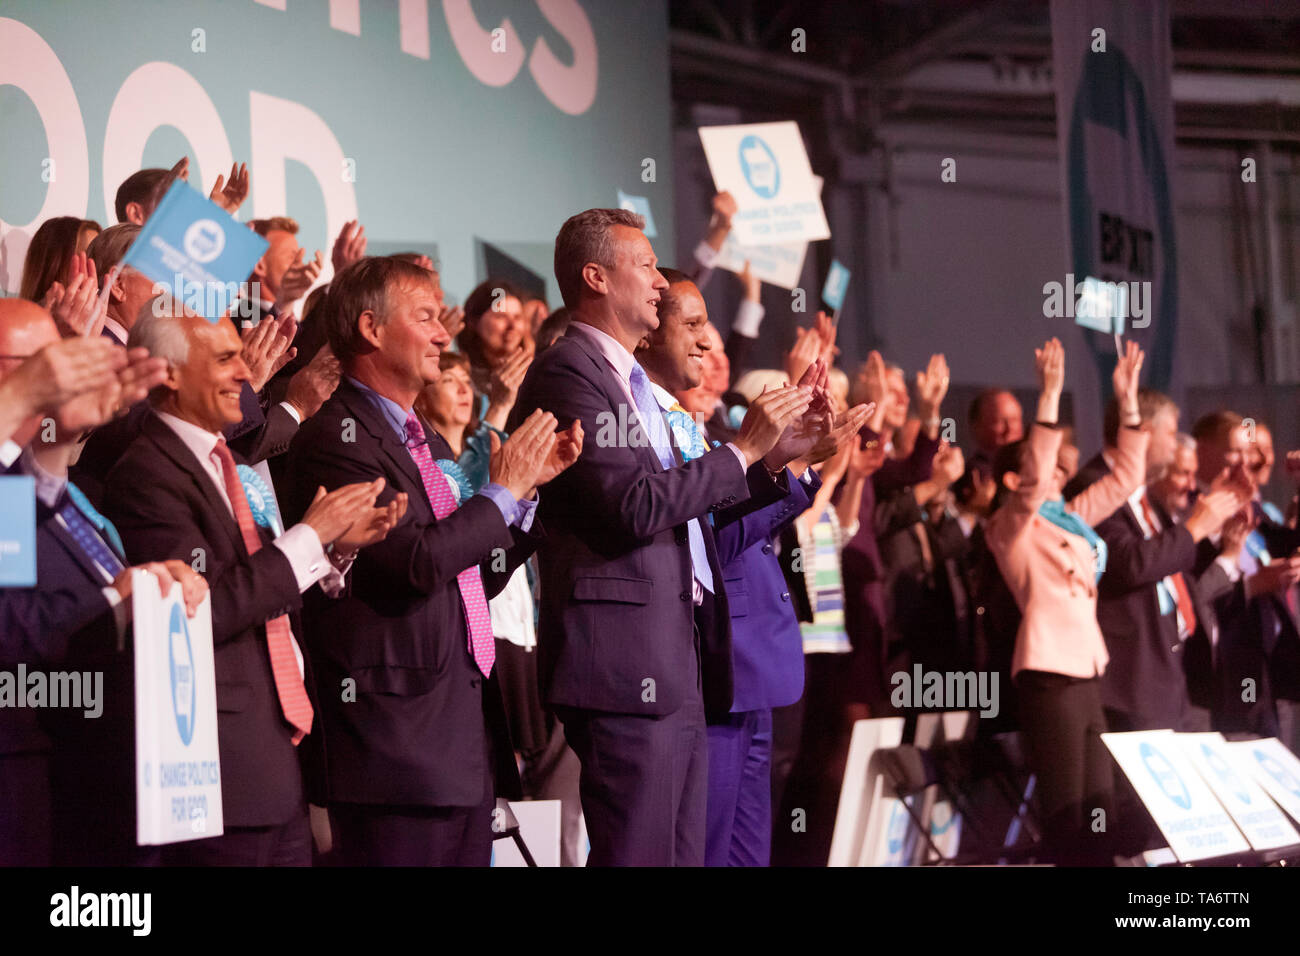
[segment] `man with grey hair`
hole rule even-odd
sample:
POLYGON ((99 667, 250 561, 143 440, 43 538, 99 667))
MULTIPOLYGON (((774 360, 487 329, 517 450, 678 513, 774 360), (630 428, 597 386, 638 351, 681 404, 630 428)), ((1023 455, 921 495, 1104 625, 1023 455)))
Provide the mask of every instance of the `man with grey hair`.
POLYGON ((1178 432, 1175 439, 1175 449, 1172 460, 1150 484, 1150 492, 1153 499, 1175 522, 1183 522, 1188 514, 1191 496, 1196 488, 1196 478, 1198 470, 1197 443, 1191 435, 1184 432, 1178 432))
POLYGON ((578 461, 552 482, 538 508, 548 534, 539 553, 541 573, 539 664, 542 687, 582 765, 580 788, 593 865, 703 865, 704 859, 707 756, 705 710, 727 713, 732 703, 730 617, 709 514, 738 504, 761 508, 787 493, 784 461, 765 462, 787 426, 811 406, 813 389, 794 386, 766 393, 753 404, 734 440, 682 463, 646 373, 633 356, 639 341, 659 326, 657 307, 667 286, 639 215, 616 209, 591 209, 569 218, 557 235, 554 260, 556 280, 573 319, 567 334, 537 358, 520 389, 513 417, 518 422, 540 409, 552 413, 562 427, 578 421, 589 438, 578 461))
POLYGON ((177 553, 188 556, 208 579, 211 592, 224 828, 222 836, 167 847, 163 859, 180 864, 307 865, 311 858, 307 812, 297 746, 313 729, 314 706, 308 695, 310 676, 294 636, 291 616, 303 604, 301 595, 318 582, 337 594, 359 548, 383 539, 405 512, 405 499, 400 495, 386 507, 373 507, 383 481, 350 484, 328 493, 319 489, 298 523, 282 532, 260 479, 229 449, 221 429, 241 417, 239 390, 249 375, 234 326, 227 318, 211 322, 162 295, 132 329, 130 342, 168 360, 166 378, 151 391, 140 433, 107 477, 104 511, 117 524, 128 558, 145 561, 177 553))

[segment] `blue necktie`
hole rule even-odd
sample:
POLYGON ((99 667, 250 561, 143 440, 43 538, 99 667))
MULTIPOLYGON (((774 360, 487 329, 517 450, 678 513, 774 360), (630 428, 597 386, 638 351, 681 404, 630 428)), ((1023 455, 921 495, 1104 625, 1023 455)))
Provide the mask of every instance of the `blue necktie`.
MULTIPOLYGON (((629 379, 632 395, 637 406, 638 418, 646 432, 662 466, 666 470, 675 466, 663 413, 655 397, 648 378, 639 363, 634 363, 629 379)), ((715 593, 714 584, 698 519, 692 518, 688 524, 688 535, 694 576, 708 592, 715 593)))
POLYGON ((81 490, 73 482, 68 481, 66 485, 68 496, 81 512, 100 533, 110 546, 118 558, 124 560, 125 556, 124 546, 114 525, 97 511, 81 490))
POLYGON ((63 520, 66 527, 85 554, 106 573, 110 582, 116 579, 124 569, 123 564, 99 535, 92 524, 70 498, 59 509, 57 513, 63 520))

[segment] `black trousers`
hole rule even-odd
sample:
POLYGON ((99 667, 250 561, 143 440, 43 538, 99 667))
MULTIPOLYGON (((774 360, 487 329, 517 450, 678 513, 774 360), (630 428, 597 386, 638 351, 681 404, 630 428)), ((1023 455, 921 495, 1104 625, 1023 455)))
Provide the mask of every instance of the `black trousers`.
POLYGON ((1053 673, 1023 670, 1016 677, 1022 730, 1030 766, 1037 778, 1036 794, 1043 826, 1046 856, 1058 863, 1068 865, 1109 865, 1115 827, 1112 758, 1099 737, 1107 730, 1098 678, 1081 679, 1053 673))
POLYGON ((493 833, 494 788, 490 775, 484 786, 484 797, 478 805, 470 807, 421 807, 333 803, 328 809, 339 866, 352 866, 485 867, 491 864, 493 833))
POLYGON ((162 850, 162 862, 168 866, 230 866, 253 867, 310 866, 312 861, 312 840, 306 807, 285 825, 259 827, 227 827, 221 836, 167 845, 162 850))
POLYGON ((0 754, 0 866, 49 867, 52 861, 52 833, 50 811, 51 793, 48 755, 43 753, 0 754))

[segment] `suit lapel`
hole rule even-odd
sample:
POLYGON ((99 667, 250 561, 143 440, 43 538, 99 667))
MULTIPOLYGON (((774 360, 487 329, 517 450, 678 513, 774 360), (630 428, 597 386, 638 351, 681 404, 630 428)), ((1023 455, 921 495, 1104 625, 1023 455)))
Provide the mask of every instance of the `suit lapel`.
MULTIPOLYGON (((615 422, 620 424, 619 407, 628 405, 628 398, 619 379, 597 346, 586 336, 571 329, 566 335, 587 358, 591 362, 595 375, 594 381, 600 386, 615 416, 615 422)), ((654 447, 649 444, 647 435, 647 444, 633 447, 634 452, 638 452, 656 470, 664 470, 654 447)), ((660 412, 675 462, 680 465, 682 461, 672 437, 672 431, 665 416, 660 412)), ((638 412, 634 404, 628 412, 638 412)))
MULTIPOLYGON (((388 420, 368 397, 344 378, 337 389, 342 401, 357 422, 379 445, 383 453, 401 476, 405 479, 405 487, 399 489, 428 503, 426 490, 418 469, 405 443, 400 440, 388 420)), ((426 439, 437 435, 424 425, 426 439)), ((431 451, 440 445, 430 442, 431 451)))
POLYGON ((195 487, 203 497, 210 511, 226 531, 238 552, 246 551, 239 528, 228 506, 206 471, 190 450, 172 430, 157 415, 150 413, 142 423, 142 434, 147 435, 164 455, 189 476, 195 487))

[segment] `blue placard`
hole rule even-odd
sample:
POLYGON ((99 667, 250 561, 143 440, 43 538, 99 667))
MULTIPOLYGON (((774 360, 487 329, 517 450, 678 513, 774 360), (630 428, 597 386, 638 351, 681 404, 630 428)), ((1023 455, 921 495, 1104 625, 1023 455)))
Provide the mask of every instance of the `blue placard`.
POLYGON ((173 297, 215 324, 240 295, 240 285, 245 282, 268 246, 268 242, 183 181, 177 180, 169 189, 127 253, 121 264, 132 267, 169 290, 173 297))
POLYGON ((33 477, 20 475, 0 475, 0 587, 33 587, 37 584, 36 559, 35 483, 33 477))
POLYGON ((849 270, 841 263, 837 259, 833 259, 821 294, 822 300, 834 310, 839 311, 842 306, 851 274, 849 270))
POLYGON ((619 207, 625 210, 631 211, 645 217, 645 227, 644 232, 647 237, 654 238, 657 234, 648 198, 640 196, 626 194, 620 189, 618 193, 619 207))

